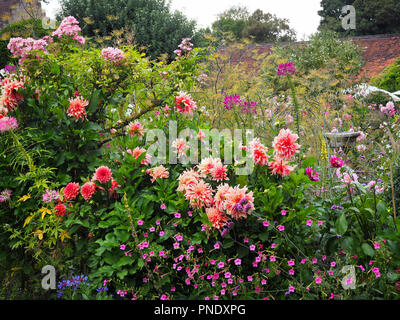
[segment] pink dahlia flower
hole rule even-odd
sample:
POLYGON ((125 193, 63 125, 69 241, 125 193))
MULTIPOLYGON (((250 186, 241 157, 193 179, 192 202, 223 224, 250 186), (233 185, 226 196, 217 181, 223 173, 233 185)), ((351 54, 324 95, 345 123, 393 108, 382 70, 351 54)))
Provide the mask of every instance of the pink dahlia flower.
POLYGON ((337 168, 341 168, 344 164, 344 160, 340 158, 335 156, 331 156, 330 161, 332 167, 337 168))
POLYGON ((81 188, 81 194, 86 201, 89 201, 92 197, 94 194, 96 190, 96 186, 94 182, 86 182, 81 188))
POLYGON ((250 147, 250 151, 252 155, 254 163, 263 166, 268 164, 269 159, 269 155, 267 154, 268 150, 268 148, 262 144, 258 138, 257 138, 252 141, 251 141, 249 145, 250 147))
POLYGON ((64 200, 70 201, 75 199, 79 193, 80 187, 78 183, 70 183, 65 187, 64 192, 64 200))
POLYGON ((206 213, 209 220, 212 224, 213 228, 219 230, 225 226, 229 219, 223 212, 214 207, 210 207, 212 208, 206 208, 206 213))
POLYGON ((273 144, 274 152, 276 156, 280 158, 288 161, 292 159, 295 154, 299 152, 300 145, 296 142, 298 139, 298 135, 293 133, 288 129, 281 129, 279 135, 274 139, 273 144))
POLYGON ((18 105, 23 99, 22 95, 20 95, 17 91, 24 88, 24 83, 15 79, 12 79, 6 78, 0 82, 0 86, 1 88, 2 94, 0 97, 0 106, 7 108, 8 111, 12 111, 16 109, 18 105))
POLYGON ((200 176, 199 173, 192 169, 191 169, 183 172, 178 178, 179 184, 177 191, 182 192, 186 191, 187 188, 191 185, 196 183, 200 180, 200 176))
POLYGON ((186 189, 186 191, 185 195, 186 199, 190 201, 190 204, 193 208, 198 209, 204 207, 209 207, 212 205, 213 201, 213 192, 212 188, 209 184, 204 182, 205 181, 201 180, 193 184, 190 184, 186 189))
MULTIPOLYGON (((137 147, 133 150, 128 149, 126 152, 130 154, 136 159, 138 159, 142 154, 146 152, 146 149, 138 147, 137 147)), ((140 162, 142 163, 140 164, 147 165, 151 164, 151 156, 148 154, 146 154, 144 159, 140 162)))
POLYGON ((283 177, 288 176, 294 169, 294 167, 288 165, 286 161, 278 158, 275 158, 274 161, 273 161, 269 163, 269 167, 274 175, 280 175, 283 177))
POLYGON ((178 155, 179 156, 185 156, 186 149, 188 148, 187 143, 185 139, 177 139, 172 143, 172 147, 175 148, 178 155))
POLYGON ((74 99, 70 99, 70 104, 67 113, 69 117, 74 117, 76 122, 80 119, 84 120, 86 118, 86 114, 85 107, 88 106, 89 102, 81 97, 77 97, 74 99))
POLYGON ((227 173, 228 170, 226 165, 222 165, 222 163, 218 163, 211 169, 210 174, 211 172, 211 179, 214 181, 218 181, 229 180, 227 173))
POLYGON ((192 115, 194 111, 197 107, 195 102, 190 95, 184 92, 179 92, 179 94, 175 99, 175 106, 177 110, 177 112, 192 115))
POLYGON ((106 183, 111 180, 112 176, 112 172, 111 171, 108 167, 104 166, 102 166, 98 168, 95 173, 94 180, 96 180, 103 184, 106 183))
POLYGON ((226 208, 225 203, 226 199, 226 195, 231 189, 231 188, 228 184, 224 183, 226 184, 222 184, 217 187, 217 191, 214 197, 214 203, 215 207, 219 209, 220 211, 224 211, 226 208))
POLYGON ((165 179, 169 177, 169 173, 167 168, 166 168, 162 165, 159 166, 154 168, 150 170, 150 174, 152 177, 151 181, 153 182, 157 180, 156 179, 160 178, 165 179))
POLYGON ((241 187, 237 186, 230 189, 225 195, 225 204, 226 210, 228 215, 232 216, 233 218, 237 220, 241 218, 247 218, 247 215, 251 214, 254 209, 254 203, 253 192, 247 193, 247 187, 239 188, 241 187))
POLYGON ((217 158, 207 157, 209 158, 204 158, 198 166, 198 168, 202 176, 207 176, 205 175, 210 174, 212 169, 217 166, 222 165, 221 160, 217 158))
POLYGON ((135 135, 139 137, 140 138, 142 138, 144 133, 144 129, 141 123, 137 120, 128 124, 128 132, 131 138, 132 137, 135 135))

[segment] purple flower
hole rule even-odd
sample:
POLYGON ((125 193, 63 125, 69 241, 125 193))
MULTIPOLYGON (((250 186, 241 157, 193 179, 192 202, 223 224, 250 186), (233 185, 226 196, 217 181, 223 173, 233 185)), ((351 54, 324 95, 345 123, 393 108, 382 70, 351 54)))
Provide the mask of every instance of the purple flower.
POLYGON ((232 96, 226 96, 224 100, 224 107, 228 110, 232 110, 234 106, 238 106, 241 107, 242 113, 247 113, 251 112, 255 114, 257 110, 257 107, 258 103, 254 101, 245 101, 238 95, 236 94, 232 96))
POLYGON ((49 202, 57 201, 59 198, 60 197, 57 191, 53 190, 46 189, 46 193, 42 195, 42 201, 46 203, 51 203, 49 202))
POLYGON ((288 76, 292 75, 296 72, 296 68, 294 67, 293 62, 287 62, 289 63, 281 64, 280 64, 277 70, 277 75, 280 76, 288 76))
POLYGON ((309 167, 305 169, 305 172, 307 176, 308 176, 311 181, 319 181, 319 175, 313 168, 309 167))
POLYGON ((253 112, 251 113, 256 114, 257 112, 257 107, 258 103, 254 101, 250 101, 250 102, 245 101, 242 106, 242 113, 248 113, 253 112))
POLYGON ((0 197, 0 203, 3 202, 4 202, 10 199, 12 192, 11 190, 5 190, 1 192, 0 197))
POLYGON ((226 96, 224 100, 224 107, 228 110, 232 110, 234 105, 241 105, 242 103, 241 97, 240 96, 236 94, 237 95, 230 96, 226 96))
POLYGON ((8 73, 12 73, 15 72, 16 68, 14 65, 6 65, 4 68, 4 70, 8 72, 8 73))
POLYGON ((13 117, 4 117, 0 119, 0 133, 2 133, 7 131, 14 130, 18 128, 18 124, 17 120, 13 117))

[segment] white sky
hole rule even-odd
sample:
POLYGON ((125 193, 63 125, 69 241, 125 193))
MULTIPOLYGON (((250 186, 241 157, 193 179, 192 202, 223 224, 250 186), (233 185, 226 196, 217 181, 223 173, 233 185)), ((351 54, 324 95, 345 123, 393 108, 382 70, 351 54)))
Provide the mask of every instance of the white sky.
MULTIPOLYGON (((317 12, 320 10, 320 0, 171 0, 171 9, 180 11, 190 18, 197 21, 198 27, 202 27, 211 26, 211 23, 216 20, 218 14, 224 11, 234 5, 240 5, 248 7, 249 11, 252 12, 256 9, 260 9, 265 12, 269 12, 276 15, 280 18, 284 18, 289 19, 289 23, 292 28, 296 30, 298 40, 303 39, 304 36, 308 36, 317 31, 320 19, 317 12)), ((49 17, 54 17, 55 13, 59 7, 59 0, 50 0, 50 5, 43 5, 46 12, 49 17)))

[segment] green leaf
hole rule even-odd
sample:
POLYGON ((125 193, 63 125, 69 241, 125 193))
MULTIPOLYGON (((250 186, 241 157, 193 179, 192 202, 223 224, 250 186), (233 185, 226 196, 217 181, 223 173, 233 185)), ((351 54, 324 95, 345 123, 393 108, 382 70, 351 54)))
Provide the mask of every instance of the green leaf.
POLYGON ((375 251, 373 249, 369 244, 365 243, 363 243, 362 246, 361 246, 364 253, 369 256, 372 257, 375 255, 375 251))
POLYGON ((124 256, 123 256, 118 262, 116 265, 117 268, 127 265, 132 264, 132 257, 124 256))
POLYGON ((377 204, 377 212, 381 215, 386 215, 387 211, 387 209, 386 205, 383 201, 379 201, 377 204))
POLYGON ((97 90, 95 91, 94 91, 88 107, 88 111, 89 113, 93 113, 97 108, 99 103, 100 93, 101 95, 101 90, 97 90))
POLYGON ((128 270, 124 269, 126 270, 122 270, 117 273, 117 276, 121 279, 122 279, 128 274, 128 270))
POLYGON ((343 236, 346 232, 348 228, 348 225, 345 214, 343 213, 336 222, 335 226, 338 233, 339 234, 343 236))
POLYGON ((301 167, 304 168, 311 167, 315 165, 317 161, 316 158, 312 157, 308 158, 307 158, 303 160, 301 167))
POLYGON ((57 63, 53 63, 50 70, 51 72, 52 73, 56 75, 59 75, 60 73, 60 67, 57 63))
POLYGON ((231 248, 233 246, 234 242, 235 241, 231 238, 227 239, 223 242, 223 248, 226 249, 231 248))
POLYGON ((263 232, 265 233, 261 233, 259 236, 260 240, 265 241, 267 241, 268 237, 268 232, 263 232))
POLYGON ((129 232, 128 232, 125 230, 119 230, 117 229, 113 232, 116 234, 118 241, 123 242, 127 241, 129 238, 129 232))

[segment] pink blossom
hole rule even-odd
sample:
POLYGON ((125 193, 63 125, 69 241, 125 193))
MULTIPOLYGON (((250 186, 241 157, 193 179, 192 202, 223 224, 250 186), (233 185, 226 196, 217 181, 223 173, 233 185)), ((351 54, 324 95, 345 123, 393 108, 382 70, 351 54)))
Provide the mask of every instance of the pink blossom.
POLYGON ((101 57, 105 59, 107 61, 115 63, 113 64, 118 64, 122 61, 126 59, 126 58, 122 50, 121 50, 117 48, 109 47, 101 50, 101 57))
POLYGON ((236 263, 234 264, 238 266, 241 265, 241 259, 237 258, 238 259, 235 259, 234 263, 236 263))

